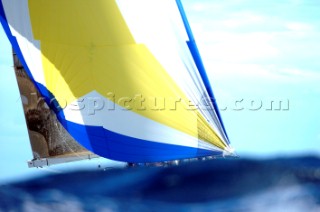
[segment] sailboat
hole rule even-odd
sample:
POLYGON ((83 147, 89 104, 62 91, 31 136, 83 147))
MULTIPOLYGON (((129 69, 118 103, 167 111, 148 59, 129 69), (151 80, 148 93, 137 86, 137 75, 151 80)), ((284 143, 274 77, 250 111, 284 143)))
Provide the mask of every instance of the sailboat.
POLYGON ((14 49, 14 65, 22 101, 34 158, 29 163, 29 167, 39 167, 78 160, 102 157, 113 160, 131 163, 149 163, 226 155, 233 155, 234 150, 231 146, 217 103, 183 6, 180 0, 52 0, 0 0, 0 21, 14 49))

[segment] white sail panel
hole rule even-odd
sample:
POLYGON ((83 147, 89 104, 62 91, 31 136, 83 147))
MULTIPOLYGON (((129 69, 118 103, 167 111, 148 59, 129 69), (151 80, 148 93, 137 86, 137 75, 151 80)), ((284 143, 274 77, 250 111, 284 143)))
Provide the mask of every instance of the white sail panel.
MULTIPOLYGON (((137 43, 144 43, 160 63, 164 66, 166 70, 188 97, 191 100, 196 104, 202 103, 202 99, 210 99, 206 92, 206 90, 198 70, 195 64, 187 44, 189 39, 175 1, 171 0, 159 0, 155 1, 145 0, 138 0, 134 1, 128 0, 117 0, 117 2, 132 34, 137 43)), ((214 116, 204 106, 199 105, 199 109, 204 108, 201 112, 210 122, 212 126, 220 137, 225 139, 223 135, 224 134, 217 116, 213 112, 214 116)), ((215 111, 211 107, 210 110, 215 111)))
POLYGON ((24 54, 25 61, 32 72, 32 77, 33 75, 34 80, 44 85, 45 85, 44 74, 42 70, 42 63, 40 47, 40 42, 34 39, 30 20, 30 16, 28 6, 28 1, 13 0, 9 1, 2 1, 3 7, 5 8, 5 12, 6 18, 12 34, 17 40, 19 44, 20 49, 24 54))
MULTIPOLYGON (((95 91, 77 100, 64 110, 65 117, 72 122, 79 124, 86 124, 92 126, 103 126, 104 128, 116 133, 147 141, 154 142, 198 148, 199 143, 199 139, 166 126, 137 114, 115 104, 107 98, 106 98, 95 91), (92 105, 96 103, 96 108, 93 110, 79 110, 76 108, 80 108, 86 105, 92 105), (108 110, 101 110, 101 105, 108 107, 108 110), (79 101, 83 106, 79 105, 79 101), (102 118, 104 117, 109 117, 106 119, 102 118), (135 120, 133 121, 125 121, 127 120, 135 120)), ((218 148, 211 144, 207 144, 206 149, 210 150, 223 151, 222 149, 218 148)))

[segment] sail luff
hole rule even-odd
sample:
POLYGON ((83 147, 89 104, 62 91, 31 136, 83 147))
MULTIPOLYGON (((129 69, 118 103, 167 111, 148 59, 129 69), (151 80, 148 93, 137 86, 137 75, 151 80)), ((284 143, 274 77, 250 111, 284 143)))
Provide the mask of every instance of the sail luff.
POLYGON ((220 113, 219 108, 208 77, 206 70, 200 55, 193 33, 186 14, 182 3, 181 0, 176 0, 182 18, 189 38, 188 45, 199 71, 199 72, 206 87, 206 89, 212 102, 214 108, 220 122, 228 143, 230 143, 229 138, 224 125, 221 114, 220 113))

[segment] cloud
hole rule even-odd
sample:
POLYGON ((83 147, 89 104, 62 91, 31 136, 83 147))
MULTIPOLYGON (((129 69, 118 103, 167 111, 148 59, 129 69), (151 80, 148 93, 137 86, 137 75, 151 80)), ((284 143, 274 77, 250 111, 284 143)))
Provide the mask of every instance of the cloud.
POLYGON ((262 32, 246 33, 233 33, 221 31, 216 31, 214 32, 203 32, 201 37, 199 40, 199 47, 203 55, 207 60, 211 60, 239 62, 244 62, 273 57, 277 57, 279 53, 278 48, 274 47, 270 42, 274 39, 272 34, 262 32))
POLYGON ((277 72, 279 75, 292 77, 297 78, 301 79, 299 80, 305 79, 317 81, 320 81, 320 72, 314 72, 305 70, 293 69, 289 68, 286 68, 282 69, 277 72))
POLYGON ((313 31, 315 30, 315 26, 311 24, 300 22, 289 22, 285 24, 285 27, 290 30, 295 31, 313 31))
POLYGON ((295 0, 289 0, 280 3, 275 1, 260 3, 248 0, 217 2, 213 1, 189 2, 189 13, 192 27, 202 56, 208 71, 210 78, 217 80, 238 78, 236 79, 242 79, 243 86, 252 81, 263 82, 267 81, 280 84, 285 84, 300 85, 315 90, 320 79, 319 67, 320 47, 320 18, 314 4, 308 4, 295 0))
MULTIPOLYGON (((302 69, 298 69, 283 67, 276 65, 269 65, 250 63, 222 63, 208 62, 206 64, 209 74, 214 78, 231 78, 254 80, 254 79, 262 81, 270 80, 274 83, 278 82, 281 83, 297 83, 301 84, 306 83, 311 83, 317 85, 320 80, 320 72, 318 72, 302 69)), ((309 87, 312 84, 308 84, 309 87)))
POLYGON ((184 3, 185 11, 186 9, 188 13, 192 13, 196 12, 197 13, 201 13, 210 11, 214 11, 218 10, 218 11, 227 7, 228 6, 228 2, 214 1, 211 0, 207 1, 204 0, 202 1, 187 0, 182 3, 184 3))
POLYGON ((222 20, 221 23, 223 25, 226 27, 231 28, 236 28, 243 27, 249 25, 261 24, 265 22, 266 21, 266 17, 258 14, 247 12, 240 12, 242 13, 237 13, 233 15, 228 19, 222 20))

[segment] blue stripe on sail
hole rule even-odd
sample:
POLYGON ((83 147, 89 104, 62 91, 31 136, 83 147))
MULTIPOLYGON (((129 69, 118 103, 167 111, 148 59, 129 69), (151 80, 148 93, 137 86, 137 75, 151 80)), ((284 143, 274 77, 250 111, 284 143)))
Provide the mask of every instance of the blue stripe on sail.
POLYGON ((219 120, 222 126, 224 132, 228 139, 227 143, 230 143, 229 140, 220 112, 209 80, 199 51, 196 43, 194 37, 193 33, 188 20, 182 4, 180 0, 176 0, 182 18, 189 38, 189 41, 187 41, 187 44, 195 62, 205 86, 209 96, 210 97, 219 120))
POLYGON ((91 151, 103 157, 119 161, 139 163, 148 162, 157 162, 181 159, 202 157, 222 154, 222 152, 214 151, 182 146, 161 143, 143 140, 116 133, 103 128, 104 127, 88 126, 82 125, 67 121, 60 117, 61 123, 73 137, 76 140, 86 148, 91 151))
POLYGON ((60 112, 61 108, 51 92, 44 86, 42 84, 35 81, 31 72, 25 60, 22 52, 15 36, 13 36, 9 26, 7 20, 4 10, 2 0, 0 0, 0 21, 7 36, 10 41, 15 53, 18 57, 26 72, 30 79, 42 96, 49 107, 56 112, 60 112))

